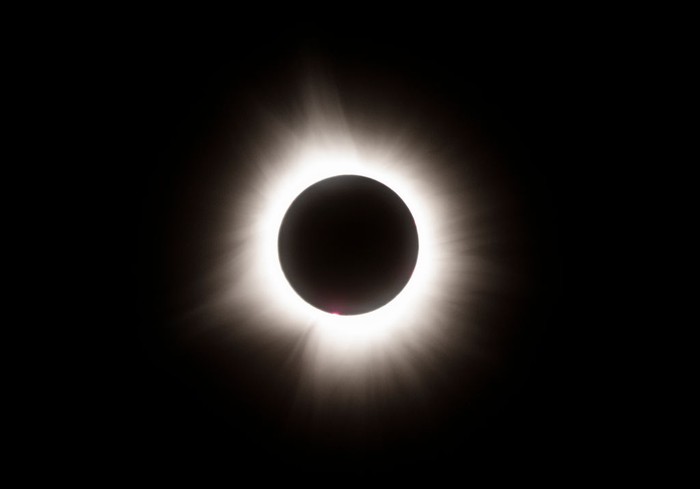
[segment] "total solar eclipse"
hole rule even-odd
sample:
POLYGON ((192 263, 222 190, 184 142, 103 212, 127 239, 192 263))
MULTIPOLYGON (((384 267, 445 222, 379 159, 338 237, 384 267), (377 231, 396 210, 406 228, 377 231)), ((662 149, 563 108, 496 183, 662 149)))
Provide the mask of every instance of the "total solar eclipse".
POLYGON ((526 219, 521 219, 519 190, 503 167, 504 157, 472 120, 441 109, 441 101, 416 102, 418 107, 385 99, 393 92, 342 81, 338 84, 314 75, 300 82, 301 94, 286 84, 280 87, 280 98, 294 103, 277 107, 276 98, 254 97, 232 112, 233 134, 225 124, 183 177, 173 214, 167 273, 177 280, 166 280, 178 337, 227 392, 249 405, 264 425, 313 440, 313 444, 351 447, 366 441, 404 440, 404 434, 431 430, 478 395, 499 370, 528 292, 527 250, 523 248, 526 219))
POLYGON ((301 298, 316 308, 329 313, 343 315, 360 315, 382 307, 398 295, 410 279, 416 264, 419 247, 418 233, 412 214, 401 198, 386 185, 367 177, 355 175, 341 175, 322 180, 305 189, 291 204, 281 223, 278 239, 279 260, 286 279, 301 298))

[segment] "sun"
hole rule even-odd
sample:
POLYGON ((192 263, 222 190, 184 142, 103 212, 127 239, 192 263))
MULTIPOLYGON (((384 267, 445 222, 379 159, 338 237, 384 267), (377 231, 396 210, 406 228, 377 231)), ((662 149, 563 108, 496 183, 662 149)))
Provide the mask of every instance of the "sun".
MULTIPOLYGON (((500 217, 481 169, 492 161, 478 152, 479 144, 468 130, 445 135, 423 120, 414 125, 413 119, 386 121, 361 115, 363 107, 344 108, 323 84, 311 84, 308 97, 300 97, 298 107, 290 111, 263 110, 260 119, 251 118, 249 138, 231 140, 234 147, 215 153, 218 175, 214 191, 204 204, 212 225, 205 235, 196 238, 206 246, 198 282, 189 286, 196 294, 192 307, 182 314, 182 327, 202 342, 203 362, 218 362, 211 352, 220 352, 229 373, 226 352, 244 352, 271 369, 260 374, 272 382, 285 377, 284 385, 297 384, 300 400, 315 403, 321 399, 345 399, 358 406, 365 405, 361 399, 393 396, 396 389, 419 396, 434 384, 435 376, 488 351, 480 341, 492 333, 484 329, 509 273, 490 250, 504 238, 498 228, 500 217), (316 308, 298 294, 285 276, 279 253, 280 229, 289 208, 301 193, 318 182, 344 175, 367 177, 387 187, 400 198, 412 216, 419 245, 412 274, 401 290, 388 303, 366 313, 351 315, 336 314, 316 308), (275 373, 275 361, 287 370, 275 373)), ((230 367, 232 379, 247 367, 230 367)), ((246 362, 242 357, 230 362, 246 362)))
POLYGON ((237 251, 228 263, 227 307, 247 311, 247 327, 261 334, 292 333, 304 338, 304 362, 312 376, 321 381, 347 379, 358 381, 383 369, 389 369, 405 361, 405 355, 418 355, 429 352, 445 341, 446 329, 468 281, 468 260, 463 251, 465 240, 460 227, 454 225, 454 213, 463 212, 462 201, 455 198, 454 182, 435 170, 434 164, 416 147, 374 143, 348 131, 329 131, 327 124, 287 141, 277 150, 260 157, 249 191, 239 199, 230 234, 237 251), (371 178, 389 187, 403 200, 414 218, 420 244, 416 264, 410 280, 397 296, 382 307, 364 314, 345 316, 322 311, 305 302, 293 289, 283 273, 278 254, 278 233, 287 209, 301 192, 321 180, 340 175, 355 175, 371 178))

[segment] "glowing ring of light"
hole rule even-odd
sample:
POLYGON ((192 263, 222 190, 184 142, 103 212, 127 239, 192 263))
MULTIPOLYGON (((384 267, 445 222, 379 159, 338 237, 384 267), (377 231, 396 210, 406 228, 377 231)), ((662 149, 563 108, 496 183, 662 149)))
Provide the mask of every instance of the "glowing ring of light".
POLYGON ((414 148, 382 147, 360 144, 348 134, 330 137, 307 137, 258 163, 259 172, 253 179, 252 189, 239 203, 240 214, 232 238, 237 245, 237 253, 231 263, 230 272, 233 285, 233 307, 245 310, 259 333, 265 330, 269 335, 284 328, 306 335, 306 358, 322 377, 334 372, 344 377, 357 377, 360 372, 400 361, 400 353, 427 351, 443 338, 445 328, 454 317, 454 307, 464 289, 467 261, 460 251, 464 239, 459 228, 453 225, 455 212, 464 215, 463 203, 453 200, 449 185, 414 148), (315 308, 303 300, 293 289, 284 275, 278 256, 278 233, 285 213, 296 197, 308 187, 324 179, 348 174, 371 178, 391 188, 404 202, 413 216, 419 237, 420 247, 413 275, 404 288, 392 301, 368 313, 352 316, 334 315, 315 308))

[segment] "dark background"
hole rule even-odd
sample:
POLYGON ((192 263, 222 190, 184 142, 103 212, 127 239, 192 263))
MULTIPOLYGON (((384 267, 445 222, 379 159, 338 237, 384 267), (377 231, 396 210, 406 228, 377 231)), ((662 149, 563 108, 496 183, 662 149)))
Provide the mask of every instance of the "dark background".
POLYGON ((235 28, 190 23, 129 25, 128 29, 110 29, 84 62, 93 82, 89 92, 95 104, 96 147, 100 149, 95 192, 105 206, 94 212, 97 272, 97 296, 90 335, 77 343, 88 360, 79 366, 76 397, 81 407, 74 412, 87 461, 114 471, 209 469, 246 473, 258 470, 283 474, 302 472, 481 473, 498 477, 528 473, 569 478, 597 472, 615 464, 616 411, 611 400, 614 382, 608 377, 606 355, 599 346, 614 318, 599 314, 606 300, 597 291, 601 252, 594 234, 603 232, 590 216, 600 208, 601 189, 591 196, 591 175, 614 171, 600 155, 609 147, 611 117, 615 117, 616 59, 609 28, 599 24, 593 33, 582 19, 567 18, 558 23, 483 22, 477 17, 451 22, 426 20, 414 26, 347 24, 328 26, 313 22, 258 26, 238 17, 235 28), (223 132, 245 136, 245 120, 232 120, 222 109, 275 76, 291 76, 308 58, 320 59, 338 81, 377 76, 390 88, 399 79, 436 94, 457 113, 464 113, 504 155, 505 170, 520 190, 533 267, 528 302, 517 322, 518 332, 505 369, 482 390, 478 400, 444 420, 430 432, 370 446, 328 447, 277 430, 240 394, 227 388, 168 335, 173 307, 167 265, 173 221, 178 199, 188 197, 183 185, 194 163, 223 132))

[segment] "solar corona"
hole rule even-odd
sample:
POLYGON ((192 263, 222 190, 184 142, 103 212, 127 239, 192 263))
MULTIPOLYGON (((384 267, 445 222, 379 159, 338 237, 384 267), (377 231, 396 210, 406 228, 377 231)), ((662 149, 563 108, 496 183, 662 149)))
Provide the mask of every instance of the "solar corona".
MULTIPOLYGON (((380 398, 389 403, 414 402, 436 387, 436 380, 457 370, 477 379, 484 355, 495 355, 497 329, 499 297, 509 293, 510 272, 499 250, 508 248, 510 236, 502 231, 511 200, 501 198, 501 182, 485 169, 499 162, 466 126, 455 125, 453 131, 437 130, 441 115, 412 119, 369 113, 367 107, 341 103, 329 82, 309 83, 293 110, 253 108, 249 134, 247 140, 236 139, 223 151, 215 153, 217 165, 216 193, 207 194, 201 215, 212 223, 207 233, 195 236, 208 250, 200 261, 197 303, 182 315, 184 326, 202 341, 203 361, 227 365, 216 370, 234 375, 256 364, 261 384, 277 382, 296 392, 294 405, 331 413, 341 409, 361 413, 380 398)), ((253 390, 251 397, 264 399, 268 391, 253 390)))
POLYGON ((469 221, 461 180, 436 170, 436 163, 419 144, 379 141, 362 131, 352 131, 327 107, 316 108, 305 127, 279 138, 256 154, 245 192, 235 193, 227 235, 229 251, 217 298, 210 309, 210 317, 232 318, 230 328, 223 320, 222 334, 248 338, 296 338, 295 354, 300 358, 302 384, 313 391, 355 397, 386 375, 399 376, 413 383, 420 375, 414 371, 421 362, 430 362, 451 346, 450 330, 463 319, 475 270, 468 252, 469 238, 464 226, 453 223, 469 221))

